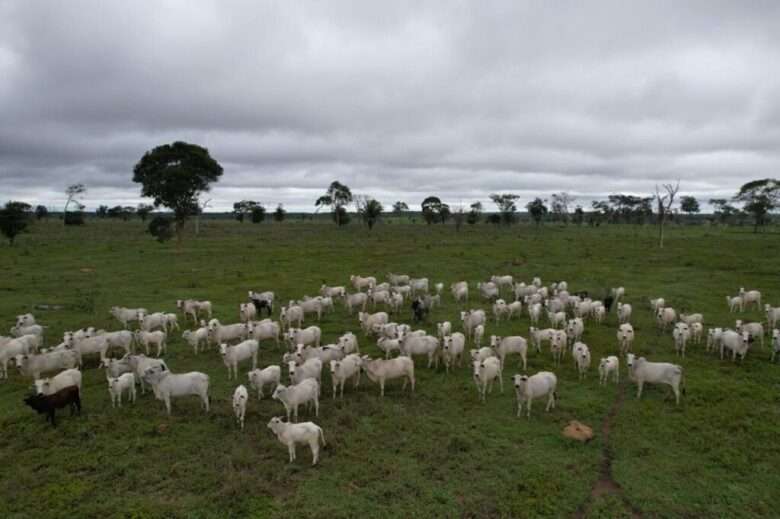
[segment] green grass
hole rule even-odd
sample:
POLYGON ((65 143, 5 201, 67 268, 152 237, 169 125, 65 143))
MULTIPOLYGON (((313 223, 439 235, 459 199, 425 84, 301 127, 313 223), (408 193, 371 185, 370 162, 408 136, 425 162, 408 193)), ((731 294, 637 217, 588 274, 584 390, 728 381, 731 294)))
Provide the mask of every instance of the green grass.
MULTIPOLYGON (((444 517, 517 517, 589 515, 593 517, 629 517, 634 509, 649 517, 776 517, 780 459, 780 390, 779 366, 768 364, 768 350, 754 349, 743 365, 722 362, 695 346, 684 361, 687 394, 677 409, 665 389, 649 387, 637 403, 634 385, 599 387, 595 365, 585 382, 579 383, 569 356, 559 369, 559 408, 547 415, 538 401, 530 421, 516 418, 514 393, 508 380, 518 366, 514 358, 505 373, 505 393, 495 392, 481 405, 466 366, 448 376, 417 363, 417 392, 412 396, 391 382, 383 402, 376 387, 364 379, 357 392, 347 389, 344 400, 331 401, 329 373, 324 376, 320 423, 328 441, 319 466, 312 469, 308 449, 299 448, 298 462, 288 465, 286 451, 265 426, 270 417, 284 413, 278 401, 250 399, 246 431, 237 431, 229 404, 235 384, 214 350, 195 356, 178 335, 169 344, 168 365, 175 371, 200 370, 211 375, 212 413, 204 415, 196 398, 174 401, 171 419, 149 393, 121 409, 112 410, 102 370, 87 369, 84 380, 84 416, 74 419, 64 415, 54 430, 20 402, 31 383, 15 373, 0 385, 0 517, 444 517), (589 498, 603 460, 601 425, 620 390, 627 393, 611 425, 612 472, 623 493, 589 498), (574 444, 561 436, 561 429, 574 418, 592 426, 597 437, 587 445, 574 444)), ((209 298, 222 322, 233 322, 247 289, 275 290, 280 301, 315 294, 322 282, 347 285, 350 273, 382 276, 390 271, 430 277, 432 282, 476 281, 494 274, 512 273, 517 279, 567 280, 571 290, 588 290, 599 297, 611 286, 624 285, 633 308, 638 350, 652 360, 676 361, 670 336, 657 334, 646 302, 660 295, 678 310, 704 313, 707 325, 734 326, 723 297, 743 287, 761 289, 766 303, 779 304, 780 286, 776 261, 780 248, 776 235, 752 235, 747 229, 671 228, 664 251, 657 248, 654 228, 626 226, 593 228, 467 227, 457 234, 451 226, 381 225, 371 234, 353 224, 344 229, 305 223, 242 225, 232 221, 204 222, 201 238, 188 238, 181 247, 153 242, 138 222, 90 221, 86 227, 64 229, 56 222, 39 224, 14 247, 0 246, 0 321, 7 330, 16 314, 32 311, 47 328, 50 345, 66 330, 89 325, 117 329, 107 310, 114 304, 174 312, 176 298, 209 298), (61 310, 33 310, 35 304, 64 305, 61 310)), ((616 350, 614 313, 605 325, 586 324, 585 339, 597 359, 616 350)), ((332 342, 346 330, 358 331, 357 321, 340 308, 321 321, 325 342, 332 342)), ((432 314, 427 330, 434 332, 436 320, 458 321, 458 308, 446 292, 443 307, 432 314)), ((526 316, 511 323, 489 324, 487 333, 528 335, 526 316)), ((550 353, 529 356, 529 372, 553 368, 550 353)), ((281 352, 271 344, 263 345, 260 366, 279 362, 281 352)), ((378 349, 360 334, 362 349, 375 355, 378 349)), ((757 320, 762 316, 753 310, 742 317, 757 320)), ((488 307, 472 297, 471 307, 488 307)))

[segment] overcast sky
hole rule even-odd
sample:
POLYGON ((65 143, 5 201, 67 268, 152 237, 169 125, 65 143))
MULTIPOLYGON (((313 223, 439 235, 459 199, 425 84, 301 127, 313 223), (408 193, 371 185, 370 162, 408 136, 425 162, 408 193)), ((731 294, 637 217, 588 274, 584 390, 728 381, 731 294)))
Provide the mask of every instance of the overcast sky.
POLYGON ((246 197, 293 210, 312 210, 314 201, 334 178, 387 204, 402 199, 415 208, 431 193, 454 205, 486 199, 490 192, 514 192, 527 199, 565 189, 589 206, 591 199, 619 192, 650 194, 655 183, 681 179, 681 192, 707 198, 732 194, 746 180, 780 175, 780 1, 633 2, 557 1, 424 2, 164 1, 0 1, 0 197, 61 207, 65 185, 83 181, 89 189, 83 201, 88 206, 141 203, 139 186, 131 182, 133 166, 149 148, 178 139, 204 145, 224 168, 224 176, 208 195, 218 210, 246 197))

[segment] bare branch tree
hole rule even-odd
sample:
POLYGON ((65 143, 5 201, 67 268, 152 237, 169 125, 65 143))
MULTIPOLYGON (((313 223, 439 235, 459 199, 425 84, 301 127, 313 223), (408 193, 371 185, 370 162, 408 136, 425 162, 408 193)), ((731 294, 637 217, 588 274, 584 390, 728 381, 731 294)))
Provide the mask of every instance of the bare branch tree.
POLYGON ((655 197, 657 205, 659 232, 659 247, 663 249, 664 239, 664 228, 667 214, 669 214, 675 198, 679 190, 679 179, 675 185, 669 184, 663 184, 661 190, 657 184, 655 187, 655 197))
POLYGON ((210 198, 203 202, 197 201, 197 208, 195 216, 195 236, 199 236, 199 226, 200 216, 205 210, 209 206, 212 199, 210 198))

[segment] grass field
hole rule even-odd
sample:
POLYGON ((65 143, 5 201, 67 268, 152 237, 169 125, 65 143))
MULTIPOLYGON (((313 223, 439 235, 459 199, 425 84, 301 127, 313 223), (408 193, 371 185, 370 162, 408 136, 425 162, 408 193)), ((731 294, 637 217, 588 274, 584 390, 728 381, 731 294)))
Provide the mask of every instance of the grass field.
MULTIPOLYGON (((330 399, 330 374, 325 374, 320 419, 328 444, 317 467, 311 468, 308 449, 299 448, 298 462, 288 465, 286 450, 265 426, 271 416, 284 414, 279 402, 251 398, 244 432, 236 430, 230 403, 234 384, 214 350, 195 356, 178 335, 169 343, 168 363, 173 371, 199 370, 211 375, 212 413, 204 415, 197 399, 175 400, 170 419, 150 393, 121 409, 112 410, 103 372, 93 368, 85 372, 82 418, 63 417, 55 430, 21 403, 30 383, 14 372, 9 381, 0 381, 0 517, 503 517, 568 516, 609 517, 776 517, 780 486, 780 376, 780 366, 768 363, 769 350, 753 349, 743 365, 720 360, 693 346, 684 360, 687 394, 676 408, 666 389, 649 387, 639 402, 621 363, 621 386, 599 387, 595 366, 580 384, 570 358, 558 369, 560 403, 549 415, 537 401, 531 420, 515 418, 515 397, 509 379, 517 370, 516 358, 507 364, 504 394, 496 391, 480 404, 467 366, 449 375, 427 369, 418 358, 416 394, 402 393, 398 383, 389 384, 384 402, 365 377, 357 391, 346 389, 344 401, 330 399), (592 443, 576 444, 560 435, 563 427, 574 418, 592 426, 597 435, 592 443)), ((635 349, 652 360, 676 361, 671 336, 656 333, 647 298, 661 296, 678 310, 704 313, 706 325, 734 326, 723 297, 743 287, 761 289, 766 303, 780 304, 777 234, 752 235, 747 229, 670 228, 665 250, 657 249, 654 228, 626 226, 592 228, 498 229, 485 225, 462 229, 417 225, 382 225, 369 234, 363 228, 310 224, 256 225, 207 221, 199 239, 188 238, 181 249, 152 241, 139 222, 91 222, 81 229, 64 229, 53 221, 38 225, 13 248, 0 246, 0 321, 6 331, 16 314, 32 311, 48 329, 47 342, 52 345, 67 330, 90 325, 117 330, 107 311, 111 305, 143 306, 153 311, 174 311, 176 298, 209 298, 222 322, 234 322, 247 289, 274 290, 280 301, 315 294, 322 282, 347 285, 350 273, 382 276, 390 271, 430 277, 432 282, 475 281, 506 272, 527 281, 537 274, 547 283, 565 278, 570 288, 601 296, 611 286, 623 285, 634 308, 635 349), (60 310, 33 310, 36 304, 64 305, 60 310)), ((604 325, 586 324, 585 337, 597 365, 599 356, 616 353, 614 313, 604 325)), ((340 307, 321 321, 326 344, 348 330, 358 332, 357 321, 340 307)), ((443 307, 432 314, 427 329, 433 333, 436 320, 458 321, 458 307, 446 292, 443 307)), ((528 335, 528 317, 487 327, 487 333, 528 335)), ((529 372, 554 368, 547 350, 529 357, 529 372)), ((267 343, 258 364, 279 363, 281 351, 267 343)), ((362 350, 376 355, 377 348, 360 334, 362 350)), ((489 308, 472 291, 472 307, 489 308)), ((750 310, 742 318, 757 321, 762 314, 750 310)), ((410 321, 407 311, 395 320, 410 321)))

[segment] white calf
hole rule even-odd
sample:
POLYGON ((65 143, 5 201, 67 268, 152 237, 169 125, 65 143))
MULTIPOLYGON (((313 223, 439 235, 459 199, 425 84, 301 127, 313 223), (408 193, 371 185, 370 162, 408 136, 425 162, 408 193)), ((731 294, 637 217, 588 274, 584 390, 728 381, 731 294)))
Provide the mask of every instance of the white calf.
POLYGON ((249 396, 246 387, 243 385, 239 385, 235 390, 233 396, 233 408, 236 419, 240 426, 240 429, 243 430, 245 421, 246 407, 249 396))
POLYGON ((135 376, 133 373, 125 373, 116 378, 107 377, 108 386, 108 390, 112 400, 112 407, 116 407, 117 402, 120 408, 122 406, 122 394, 127 392, 128 396, 128 401, 134 403, 136 399, 135 376))
POLYGON ((503 384, 501 366, 501 361, 496 357, 489 357, 481 361, 473 361, 473 375, 480 399, 484 402, 486 399, 486 393, 491 392, 494 381, 498 377, 500 388, 500 392, 503 393, 503 384))
POLYGON ((599 367, 600 385, 606 385, 609 377, 610 373, 614 373, 614 380, 617 385, 619 382, 619 360, 617 356, 608 356, 608 357, 600 359, 599 367))

